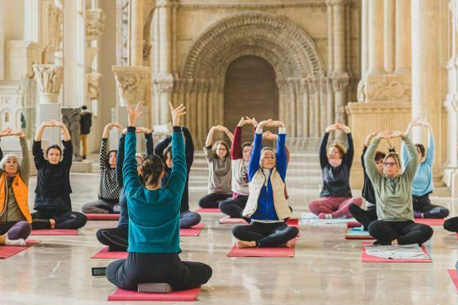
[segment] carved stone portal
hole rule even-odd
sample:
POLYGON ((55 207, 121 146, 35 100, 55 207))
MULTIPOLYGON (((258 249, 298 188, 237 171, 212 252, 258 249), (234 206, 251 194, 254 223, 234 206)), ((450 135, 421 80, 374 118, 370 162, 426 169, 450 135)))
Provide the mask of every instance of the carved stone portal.
POLYGON ((90 9, 86 10, 86 39, 90 40, 94 40, 99 38, 103 33, 105 26, 105 13, 100 9, 90 9))
POLYGON ((149 67, 139 66, 113 66, 112 70, 115 76, 116 83, 122 106, 126 106, 128 104, 134 104, 145 100, 146 85, 148 84, 150 69, 149 67))

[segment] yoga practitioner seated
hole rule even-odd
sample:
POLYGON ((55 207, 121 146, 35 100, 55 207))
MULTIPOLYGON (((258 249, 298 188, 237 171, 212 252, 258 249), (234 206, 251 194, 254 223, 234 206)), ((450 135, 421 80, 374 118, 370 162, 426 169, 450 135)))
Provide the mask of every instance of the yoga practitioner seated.
POLYGON ((117 128, 120 132, 123 128, 119 125, 114 123, 110 123, 105 126, 102 137, 102 141, 100 149, 100 180, 98 200, 84 204, 81 211, 86 214, 108 214, 119 213, 119 189, 117 179, 116 164, 117 154, 117 150, 112 150, 107 153, 109 131, 113 128, 117 128))
POLYGON ((21 131, 12 131, 9 127, 7 129, 0 131, 0 138, 8 136, 16 136, 19 138, 22 154, 22 159, 20 163, 18 156, 13 154, 4 155, 0 147, 0 241, 0 245, 17 245, 26 246, 25 240, 30 235, 32 218, 28 206, 28 188, 30 169, 29 151, 27 145, 24 133, 21 131))
MULTIPOLYGON (((414 215, 415 218, 444 218, 449 215, 449 211, 447 208, 431 204, 429 197, 429 194, 433 192, 434 187, 433 178, 433 169, 435 153, 435 144, 433 132, 431 126, 428 122, 419 119, 415 119, 410 122, 406 132, 406 134, 410 134, 411 129, 414 127, 423 127, 428 129, 429 134, 428 147, 426 151, 423 144, 415 144, 418 154, 418 167, 414 178, 412 191, 414 215)), ((409 156, 404 144, 401 148, 402 156, 402 160, 404 167, 409 161, 409 156)))
POLYGON ((230 131, 225 127, 218 125, 211 128, 207 136, 204 149, 205 156, 209 167, 208 190, 209 194, 202 197, 199 201, 199 206, 203 208, 218 208, 220 202, 231 197, 232 194, 231 189, 231 159, 229 156, 229 147, 227 143, 223 141, 219 141, 215 142, 212 149, 214 132, 221 131, 225 133, 232 142, 234 137, 230 131))
MULTIPOLYGON (((117 182, 119 189, 120 216, 117 228, 104 228, 97 231, 96 236, 99 242, 108 246, 108 251, 127 251, 128 245, 128 230, 129 218, 128 214, 127 201, 124 190, 122 167, 124 162, 125 152, 124 154, 125 137, 128 129, 124 129, 121 137, 119 141, 117 158, 116 162, 117 182)), ((147 156, 152 156, 154 152, 154 146, 152 133, 149 129, 142 127, 137 127, 136 133, 143 133, 145 138, 147 156)), ((143 181, 141 169, 143 160, 143 156, 137 153, 135 157, 137 164, 137 172, 143 185, 143 181)))
POLYGON ((220 202, 219 207, 221 211, 232 218, 241 218, 249 196, 248 177, 248 161, 249 163, 252 148, 252 144, 249 142, 241 143, 242 137, 242 127, 250 123, 255 129, 258 124, 254 117, 253 119, 242 117, 235 129, 234 134, 234 138, 231 146, 232 172, 232 198, 230 198, 220 202))
POLYGON ((136 108, 127 107, 128 113, 128 130, 125 142, 125 158, 123 166, 123 173, 125 193, 127 198, 129 214, 129 243, 127 259, 119 260, 111 263, 107 269, 107 279, 115 285, 123 289, 132 290, 137 290, 137 285, 145 283, 165 283, 170 284, 173 290, 185 290, 195 288, 207 282, 212 274, 212 268, 205 264, 194 262, 182 262, 178 255, 181 251, 179 229, 181 198, 186 181, 186 166, 184 140, 179 123, 180 117, 186 113, 185 107, 181 105, 174 109, 170 103, 173 124, 172 147, 173 164, 167 186, 162 187, 161 180, 165 173, 163 161, 159 156, 153 155, 144 160, 142 166, 142 172, 145 185, 142 184, 138 176, 135 157, 136 147, 135 124, 140 113, 138 104, 136 108))
POLYGON ((245 208, 243 212, 243 217, 251 218, 251 223, 248 225, 235 226, 232 231, 234 236, 238 239, 236 246, 240 248, 255 247, 275 247, 287 245, 290 240, 296 238, 299 232, 296 227, 288 227, 284 221, 291 216, 292 213, 285 195, 285 182, 287 167, 287 158, 285 148, 286 130, 284 122, 268 120, 259 123, 256 130, 253 147, 250 158, 248 168, 249 190, 249 197, 245 208), (269 147, 262 148, 262 135, 264 127, 279 127, 279 133, 276 151, 269 147))
POLYGON ((70 135, 66 127, 62 122, 52 121, 42 122, 36 134, 32 149, 35 165, 37 169, 37 185, 35 191, 36 192, 34 209, 38 212, 32 213, 32 225, 33 229, 77 229, 83 227, 88 220, 84 214, 77 212, 72 212, 70 194, 72 191, 70 184, 70 170, 72 163, 72 159, 73 149, 70 135), (64 151, 57 145, 49 146, 46 151, 46 155, 47 159, 45 159, 41 145, 42 136, 45 128, 60 128, 63 134, 63 141, 64 151))
MULTIPOLYGON (((377 220, 376 205, 376 201, 374 188, 367 174, 367 173, 364 161, 364 157, 370 144, 372 140, 377 134, 377 132, 370 132, 365 140, 363 151, 361 157, 362 166, 363 168, 364 180, 362 192, 362 196, 366 201, 366 210, 364 210, 359 206, 355 204, 351 204, 349 207, 349 210, 356 220, 361 223, 366 231, 368 230, 368 227, 371 222, 377 220)), ((383 174, 383 161, 386 155, 386 154, 378 150, 375 154, 375 163, 380 174, 383 174)))
POLYGON ((378 133, 376 137, 370 145, 364 157, 364 161, 368 176, 374 187, 377 205, 376 205, 378 220, 371 222, 369 226, 369 232, 376 240, 374 244, 388 245, 395 243, 402 245, 407 244, 422 244, 431 238, 433 232, 432 228, 426 225, 413 222, 412 187, 412 182, 414 178, 418 163, 417 151, 411 140, 405 133, 398 131, 386 131, 378 133), (401 137, 405 145, 409 158, 409 162, 404 165, 405 169, 401 174, 402 165, 398 154, 394 153, 388 153, 383 162, 383 174, 380 173, 375 162, 375 154, 381 139, 397 138, 395 137, 401 137))
POLYGON ((350 204, 362 205, 362 198, 352 198, 350 186, 350 172, 352 165, 354 152, 352 135, 349 127, 339 123, 336 123, 326 128, 320 146, 320 162, 322 174, 323 184, 319 200, 313 201, 309 203, 309 210, 320 218, 325 219, 344 217, 351 218, 352 216, 349 210, 350 204), (341 130, 346 134, 348 147, 347 151, 341 144, 335 142, 327 148, 328 139, 331 131, 341 130))
MULTIPOLYGON (((187 174, 185 186, 181 200, 180 217, 180 228, 189 228, 200 223, 202 217, 198 214, 189 210, 189 177, 194 158, 194 146, 191 134, 185 126, 181 127, 185 140, 185 154, 186 158, 187 174)), ((173 164, 172 151, 170 144, 172 140, 172 136, 169 136, 155 146, 155 154, 162 157, 165 165, 165 174, 162 182, 165 186, 168 182, 173 164)))

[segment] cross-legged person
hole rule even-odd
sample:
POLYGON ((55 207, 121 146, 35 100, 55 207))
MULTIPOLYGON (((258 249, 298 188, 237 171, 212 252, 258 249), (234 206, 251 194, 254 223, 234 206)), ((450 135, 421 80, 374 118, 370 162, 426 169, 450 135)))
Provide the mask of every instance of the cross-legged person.
POLYGON ((412 197, 412 183, 417 169, 418 163, 417 151, 414 145, 410 139, 405 133, 398 131, 386 131, 378 133, 370 145, 364 157, 365 166, 369 177, 374 187, 377 205, 376 205, 378 220, 371 222, 369 226, 369 232, 376 240, 375 244, 388 245, 395 243, 402 245, 407 244, 422 244, 431 238, 433 231, 431 227, 423 224, 414 223, 412 197), (375 154, 381 139, 395 138, 401 137, 409 156, 409 162, 404 165, 405 169, 403 172, 401 162, 398 154, 394 153, 388 153, 383 162, 383 174, 380 173, 375 162, 375 154))
POLYGON ((135 158, 136 147, 135 126, 137 118, 140 114, 138 107, 133 109, 128 106, 128 129, 125 145, 125 158, 123 166, 123 173, 125 193, 127 198, 129 214, 129 243, 127 259, 112 262, 107 269, 107 279, 116 286, 129 290, 137 290, 138 285, 144 283, 165 283, 170 284, 173 290, 184 290, 198 287, 208 281, 212 274, 212 268, 205 264, 194 262, 182 262, 178 255, 181 251, 179 229, 181 198, 186 181, 186 165, 184 141, 179 123, 180 116, 185 114, 185 108, 182 104, 175 109, 171 107, 173 127, 172 144, 172 152, 173 164, 167 186, 163 186, 161 181, 164 174, 164 164, 161 158, 156 155, 151 156, 144 160, 141 169, 144 181, 144 186, 140 181, 137 171, 137 166, 135 158))
POLYGON ((219 141, 213 142, 214 133, 217 131, 221 131, 225 133, 232 142, 233 140, 233 135, 226 127, 218 125, 211 128, 207 136, 204 149, 205 157, 207 161, 209 169, 208 186, 208 194, 203 197, 199 200, 199 206, 202 208, 218 208, 220 202, 231 197, 232 194, 231 189, 231 159, 229 155, 229 147, 227 143, 223 141, 219 141))
POLYGON ((108 214, 119 213, 119 187, 118 185, 116 167, 117 151, 115 150, 108 151, 108 141, 109 131, 113 128, 117 128, 120 132, 123 128, 119 125, 114 123, 108 123, 105 127, 103 132, 99 158, 100 160, 100 180, 98 198, 97 200, 84 204, 81 211, 86 214, 108 214))
POLYGON ((285 195, 285 183, 287 168, 287 157, 285 148, 286 134, 286 129, 284 123, 277 121, 267 120, 259 123, 256 130, 253 147, 248 167, 249 191, 249 196, 248 201, 242 215, 247 218, 251 219, 250 224, 237 226, 233 228, 232 233, 238 240, 236 245, 240 248, 257 247, 275 247, 287 245, 289 241, 297 237, 299 230, 295 227, 290 227, 285 223, 285 219, 291 217, 291 210, 285 195), (262 135, 264 127, 279 127, 279 133, 276 151, 269 147, 262 148, 262 135))
POLYGON ((319 155, 322 174, 323 184, 319 199, 309 203, 309 210, 320 218, 327 219, 344 217, 351 218, 352 214, 349 210, 349 205, 354 204, 361 207, 363 199, 359 197, 353 199, 350 187, 350 173, 352 165, 354 152, 353 141, 350 128, 340 123, 336 123, 327 127, 321 141, 319 155), (348 148, 346 150, 340 143, 335 142, 327 147, 330 131, 342 130, 346 135, 348 148))
POLYGON ((32 213, 32 225, 33 229, 77 229, 82 227, 86 224, 87 220, 86 216, 81 213, 72 211, 70 195, 72 191, 70 184, 70 170, 72 163, 73 148, 70 135, 65 125, 61 122, 52 121, 48 121, 41 124, 35 136, 32 151, 37 172, 37 185, 35 191, 35 203, 34 208, 36 212, 32 213), (43 152, 41 140, 45 128, 57 128, 61 129, 63 136, 63 141, 64 151, 57 145, 51 145, 46 150, 46 160, 43 152))
POLYGON ((31 232, 31 225, 32 219, 28 205, 28 187, 30 172, 30 167, 29 152, 24 133, 21 131, 14 131, 9 128, 0 131, 0 139, 7 136, 18 136, 22 153, 22 160, 16 154, 8 154, 4 155, 0 146, 0 245, 26 245, 25 241, 31 232))

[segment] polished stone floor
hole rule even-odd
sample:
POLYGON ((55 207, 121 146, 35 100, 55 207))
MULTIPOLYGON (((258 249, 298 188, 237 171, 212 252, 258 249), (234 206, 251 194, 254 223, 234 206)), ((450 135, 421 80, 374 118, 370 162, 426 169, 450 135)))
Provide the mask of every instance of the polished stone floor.
MULTIPOLYGON (((433 264, 378 264, 361 262, 360 241, 348 241, 344 239, 345 225, 320 227, 314 226, 301 226, 301 235, 296 246, 296 253, 294 258, 231 258, 225 257, 232 244, 231 225, 221 225, 216 222, 222 215, 202 214, 206 227, 199 237, 183 237, 181 241, 183 252, 180 257, 184 260, 202 261, 212 266, 214 275, 200 293, 198 304, 368 304, 458 304, 458 294, 445 269, 453 268, 458 257, 458 241, 455 235, 446 232, 441 228, 436 228, 433 238, 427 245, 433 260, 433 264)), ((97 228, 115 226, 115 222, 91 222, 81 230, 79 236, 59 237, 39 237, 41 243, 9 259, 0 261, 0 304, 66 304, 106 304, 107 296, 116 289, 103 277, 91 277, 91 267, 108 265, 109 260, 90 260, 91 256, 102 248, 94 236, 97 228)), ((97 174, 73 174, 71 178, 74 192, 72 196, 74 210, 79 210, 83 203, 96 197, 99 178, 97 174)), ((291 199, 291 204, 297 214, 307 211, 306 202, 318 195, 305 191, 299 186, 289 185, 288 189, 291 199)), ((202 187, 191 187, 192 210, 197 209, 196 200, 205 193, 202 187)), ((452 199, 435 199, 435 202, 450 207, 454 216, 456 204, 452 199)), ((31 190, 35 185, 35 179, 31 180, 31 190)), ((128 303, 118 302, 124 304, 140 304, 136 302, 128 303)))

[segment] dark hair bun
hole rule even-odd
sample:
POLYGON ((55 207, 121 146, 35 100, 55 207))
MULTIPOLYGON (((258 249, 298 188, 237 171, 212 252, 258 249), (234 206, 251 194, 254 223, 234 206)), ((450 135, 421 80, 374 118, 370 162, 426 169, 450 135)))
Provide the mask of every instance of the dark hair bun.
POLYGON ((162 159, 157 155, 150 155, 143 161, 142 166, 142 175, 144 179, 145 183, 145 185, 149 185, 151 184, 156 185, 159 181, 160 176, 164 169, 164 163, 162 159))

